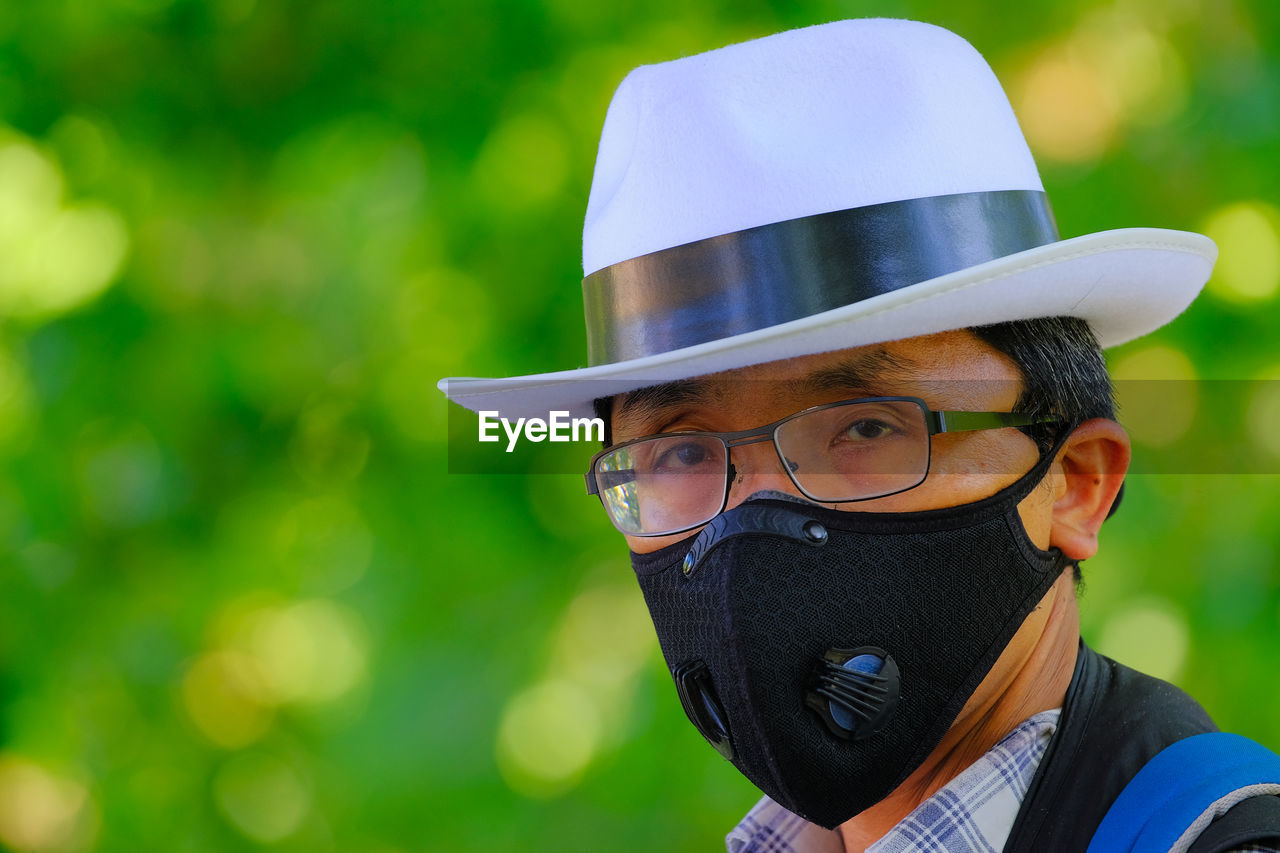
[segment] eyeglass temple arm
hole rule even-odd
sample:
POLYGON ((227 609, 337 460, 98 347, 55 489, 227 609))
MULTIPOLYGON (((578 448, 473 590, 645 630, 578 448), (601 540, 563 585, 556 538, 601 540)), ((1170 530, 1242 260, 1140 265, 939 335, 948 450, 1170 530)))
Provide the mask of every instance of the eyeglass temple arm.
POLYGON ((625 485, 637 479, 635 469, 620 469, 618 470, 596 472, 592 471, 585 473, 587 495, 598 494, 601 489, 607 489, 625 485))
POLYGON ((1026 413, 1014 412, 977 412, 955 411, 930 411, 930 433, 973 431, 996 428, 1029 426, 1039 424, 1058 423, 1061 419, 1055 416, 1037 417, 1026 413))

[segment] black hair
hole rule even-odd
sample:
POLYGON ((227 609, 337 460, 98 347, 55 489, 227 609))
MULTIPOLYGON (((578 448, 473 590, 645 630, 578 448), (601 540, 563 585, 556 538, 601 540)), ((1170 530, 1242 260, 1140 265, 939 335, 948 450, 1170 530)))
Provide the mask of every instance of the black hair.
MULTIPOLYGON (((1116 411, 1114 389, 1099 345, 1086 321, 1072 317, 1053 317, 1008 322, 971 328, 971 333, 1012 360, 1022 374, 1024 390, 1013 410, 1039 417, 1056 415, 1073 424, 1094 418, 1115 419, 1116 411)), ((1053 445, 1053 429, 1039 431, 1027 430, 1045 452, 1053 445)))
POLYGON ((612 397, 601 397, 593 400, 593 406, 595 415, 603 422, 604 426, 602 446, 606 448, 612 444, 612 397))

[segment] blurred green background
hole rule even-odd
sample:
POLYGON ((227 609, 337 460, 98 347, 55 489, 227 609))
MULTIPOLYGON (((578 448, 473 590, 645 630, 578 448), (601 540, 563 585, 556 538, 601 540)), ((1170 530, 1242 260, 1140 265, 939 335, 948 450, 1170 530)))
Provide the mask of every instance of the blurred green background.
MULTIPOLYGON (((645 3, 190 0, 48 0, 0 3, 0 845, 13 850, 710 851, 757 795, 684 721, 618 539, 576 475, 448 475, 445 402, 433 385, 443 375, 512 375, 582 364, 579 239, 597 137, 611 91, 628 68, 834 17, 916 16, 957 29, 987 55, 1011 93, 1066 235, 1133 224, 1208 230, 1225 253, 1207 293, 1174 326, 1110 353, 1118 376, 1133 379, 1280 379, 1280 167, 1280 4, 1259 0, 1010 3, 663 0, 645 3)), ((1267 476, 1133 476, 1124 508, 1105 530, 1102 554, 1085 565, 1084 631, 1100 649, 1190 689, 1224 725, 1280 748, 1275 651, 1280 643, 1280 483, 1267 476)), ((1276 382, 1252 385, 1213 409, 1183 380, 1158 418, 1134 412, 1139 459, 1189 435, 1231 433, 1257 459, 1280 461, 1276 382)))

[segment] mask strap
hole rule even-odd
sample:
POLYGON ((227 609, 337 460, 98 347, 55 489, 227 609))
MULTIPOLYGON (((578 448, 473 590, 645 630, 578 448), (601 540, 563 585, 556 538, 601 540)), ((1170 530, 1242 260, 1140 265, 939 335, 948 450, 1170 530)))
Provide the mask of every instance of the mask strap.
POLYGON ((1060 451, 1064 446, 1080 422, 1076 420, 1064 421, 1054 439, 1052 446, 1047 450, 1042 452, 1035 465, 1021 478, 1002 492, 991 497, 995 498, 1010 492, 1018 493, 1018 501, 1029 495, 1045 476, 1060 451))

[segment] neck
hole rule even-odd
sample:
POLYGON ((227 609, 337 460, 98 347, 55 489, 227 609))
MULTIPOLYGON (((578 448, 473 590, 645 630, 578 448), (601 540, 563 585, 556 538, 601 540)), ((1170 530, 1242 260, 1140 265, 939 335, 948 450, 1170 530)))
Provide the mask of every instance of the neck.
POLYGON ((972 696, 933 753, 901 785, 880 802, 839 826, 846 852, 865 850, 936 792, 970 766, 1022 722, 1034 714, 1061 706, 1075 666, 1079 636, 1079 619, 1071 571, 1067 569, 1024 623, 972 696))

